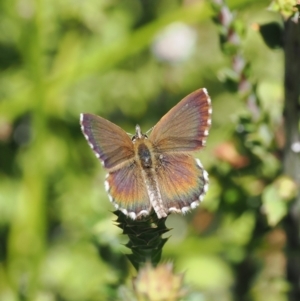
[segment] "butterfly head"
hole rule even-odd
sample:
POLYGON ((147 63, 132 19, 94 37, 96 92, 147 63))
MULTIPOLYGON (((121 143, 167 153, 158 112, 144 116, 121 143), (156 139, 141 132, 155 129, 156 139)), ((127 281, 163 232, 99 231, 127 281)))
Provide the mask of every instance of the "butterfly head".
POLYGON ((135 127, 136 131, 135 134, 132 138, 133 143, 134 142, 139 139, 147 139, 148 137, 147 135, 143 134, 139 125, 136 125, 136 129, 135 127))

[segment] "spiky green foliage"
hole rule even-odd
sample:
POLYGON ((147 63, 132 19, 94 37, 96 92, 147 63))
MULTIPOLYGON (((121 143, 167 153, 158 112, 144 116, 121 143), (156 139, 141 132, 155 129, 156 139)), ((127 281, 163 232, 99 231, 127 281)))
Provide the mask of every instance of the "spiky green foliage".
POLYGON ((117 210, 113 213, 118 217, 116 221, 118 227, 123 230, 123 234, 128 236, 129 240, 126 246, 130 249, 132 253, 126 255, 135 268, 139 270, 140 266, 147 262, 151 262, 155 266, 159 263, 162 253, 162 249, 168 238, 163 238, 163 234, 169 231, 165 224, 166 218, 158 219, 158 218, 155 212, 153 212, 149 215, 139 220, 133 220, 125 215, 120 211, 117 210))

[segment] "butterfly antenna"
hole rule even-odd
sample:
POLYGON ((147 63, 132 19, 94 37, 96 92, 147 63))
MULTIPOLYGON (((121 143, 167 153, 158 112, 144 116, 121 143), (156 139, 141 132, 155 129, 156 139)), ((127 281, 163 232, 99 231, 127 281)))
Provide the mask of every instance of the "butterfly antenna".
POLYGON ((154 127, 152 127, 145 133, 147 134, 152 131, 154 127))

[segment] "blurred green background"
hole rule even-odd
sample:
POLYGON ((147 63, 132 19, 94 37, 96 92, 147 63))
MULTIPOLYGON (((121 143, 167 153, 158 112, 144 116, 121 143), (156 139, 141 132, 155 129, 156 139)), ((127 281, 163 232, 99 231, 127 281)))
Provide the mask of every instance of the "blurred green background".
POLYGON ((215 13, 208 1, 186 0, 87 0, 1 0, 0 5, 0 300, 40 300, 44 301, 65 300, 122 300, 122 285, 130 288, 130 279, 136 273, 124 256, 126 239, 114 224, 113 208, 104 190, 105 171, 90 149, 81 132, 79 124, 79 113, 86 112, 97 114, 117 124, 131 134, 138 122, 146 133, 168 110, 189 93, 201 87, 206 87, 212 99, 213 110, 212 125, 206 148, 197 155, 210 175, 210 190, 201 206, 186 216, 170 215, 166 224, 173 229, 163 251, 163 261, 173 260, 177 272, 185 271, 185 280, 192 292, 187 300, 287 300, 289 285, 286 275, 287 258, 285 252, 286 234, 280 222, 288 212, 290 194, 284 195, 286 184, 292 191, 293 183, 282 175, 280 153, 283 146, 283 134, 282 127, 284 58, 282 49, 269 49, 254 25, 280 21, 280 14, 266 10, 271 1, 255 1, 237 0, 228 2, 230 8, 234 9, 243 28, 239 46, 245 60, 252 65, 247 79, 255 84, 255 92, 259 100, 260 115, 255 121, 245 99, 227 83, 232 58, 220 46, 220 29, 212 19, 215 13))

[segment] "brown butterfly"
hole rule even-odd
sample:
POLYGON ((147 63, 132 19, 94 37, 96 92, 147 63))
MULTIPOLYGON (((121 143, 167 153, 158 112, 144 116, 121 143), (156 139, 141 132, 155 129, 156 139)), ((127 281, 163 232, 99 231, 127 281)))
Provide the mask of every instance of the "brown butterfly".
POLYGON ((105 182, 105 187, 114 206, 133 219, 150 214, 153 208, 159 218, 164 218, 171 212, 185 213, 199 205, 208 189, 208 174, 204 169, 199 159, 192 158, 191 152, 199 150, 205 145, 211 123, 211 101, 206 89, 204 88, 191 93, 170 110, 154 127, 149 136, 143 134, 139 125, 137 125, 135 134, 132 138, 122 129, 104 118, 90 114, 81 114, 80 118, 81 128, 84 135, 90 146, 108 172, 105 182))

